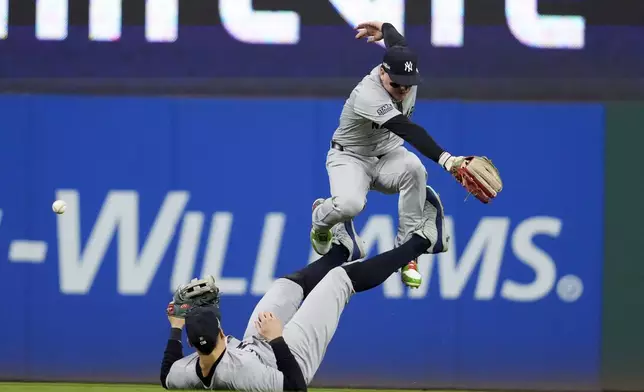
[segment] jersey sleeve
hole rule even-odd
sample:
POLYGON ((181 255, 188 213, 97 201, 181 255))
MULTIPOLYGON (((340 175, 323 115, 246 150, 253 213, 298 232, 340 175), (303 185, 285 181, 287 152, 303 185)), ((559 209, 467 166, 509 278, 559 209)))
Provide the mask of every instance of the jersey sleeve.
POLYGON ((374 88, 369 88, 362 91, 357 92, 354 102, 354 110, 356 114, 379 125, 383 124, 401 113, 394 105, 387 93, 374 88))

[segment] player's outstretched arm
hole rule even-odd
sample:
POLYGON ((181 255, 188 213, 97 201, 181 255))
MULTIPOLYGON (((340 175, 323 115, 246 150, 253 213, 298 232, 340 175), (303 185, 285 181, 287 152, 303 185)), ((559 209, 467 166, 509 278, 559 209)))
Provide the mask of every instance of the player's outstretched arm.
POLYGON ((407 116, 400 114, 383 123, 383 126, 409 143, 422 154, 440 165, 447 170, 445 164, 447 160, 451 155, 442 148, 428 133, 424 128, 410 121, 407 116))
POLYGON ((373 89, 357 94, 353 107, 355 113, 364 118, 380 126, 385 128, 397 135, 417 149, 420 153, 445 167, 443 158, 451 156, 444 149, 437 144, 424 128, 410 121, 408 117, 395 108, 391 101, 391 98, 383 91, 373 89))
POLYGON ((416 148, 420 153, 436 162, 455 178, 471 194, 484 203, 489 203, 503 188, 503 183, 498 170, 491 160, 485 157, 475 157, 453 156, 438 145, 430 135, 420 126, 411 122, 406 116, 400 114, 383 123, 383 126, 399 136, 416 148))
MULTIPOLYGON (((182 330, 186 320, 171 316, 167 316, 171 326, 171 330, 169 338, 167 342, 161 366, 160 377, 161 384, 163 388, 168 389, 166 380, 174 363, 183 357, 182 344, 181 338, 182 330)), ((172 304, 167 307, 170 308, 172 304)))

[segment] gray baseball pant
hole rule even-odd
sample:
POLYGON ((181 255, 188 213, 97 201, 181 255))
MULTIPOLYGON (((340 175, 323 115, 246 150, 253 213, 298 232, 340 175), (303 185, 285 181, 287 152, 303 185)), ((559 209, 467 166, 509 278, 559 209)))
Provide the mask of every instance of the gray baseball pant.
POLYGON ((337 328, 342 313, 346 304, 353 293, 353 286, 344 268, 336 267, 329 272, 315 287, 302 303, 303 291, 301 286, 291 280, 283 278, 277 279, 256 306, 249 320, 243 340, 252 339, 256 342, 255 350, 266 364, 277 368, 275 357, 269 344, 260 338, 254 324, 260 312, 272 312, 284 325, 283 336, 301 369, 307 384, 312 380, 324 357, 327 348, 337 328))
POLYGON ((330 185, 331 197, 326 199, 315 211, 312 218, 313 227, 318 228, 329 229, 339 222, 343 222, 356 216, 364 209, 367 200, 366 195, 371 190, 375 190, 385 194, 399 194, 398 208, 399 222, 395 245, 398 246, 407 241, 412 232, 416 229, 421 219, 426 196, 427 171, 418 156, 401 146, 380 158, 363 156, 351 152, 332 149, 328 151, 326 164, 330 185))

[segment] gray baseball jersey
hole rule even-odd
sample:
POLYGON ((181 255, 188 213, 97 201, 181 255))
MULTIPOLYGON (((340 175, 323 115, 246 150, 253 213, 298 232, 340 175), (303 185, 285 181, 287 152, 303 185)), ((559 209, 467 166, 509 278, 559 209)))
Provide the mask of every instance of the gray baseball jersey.
POLYGON ((240 346, 240 341, 229 336, 226 350, 216 368, 210 385, 204 385, 198 376, 196 370, 198 354, 193 353, 175 362, 172 366, 166 380, 168 389, 208 389, 231 390, 264 392, 269 391, 281 391, 283 387, 283 374, 275 368, 265 365, 249 346, 240 346))
POLYGON ((340 118, 338 127, 333 135, 333 139, 347 150, 365 156, 378 156, 388 153, 404 143, 403 139, 382 126, 385 122, 402 113, 411 118, 415 105, 417 92, 417 87, 413 86, 411 90, 402 103, 395 102, 382 85, 379 74, 380 64, 367 74, 354 89, 345 103, 340 118))
POLYGON ((198 355, 194 353, 174 362, 166 379, 167 389, 211 389, 259 392, 283 391, 283 375, 277 368, 276 360, 271 348, 263 339, 259 338, 253 322, 260 312, 272 312, 282 321, 284 328, 283 336, 300 367, 307 384, 312 380, 324 357, 327 348, 336 330, 341 315, 353 292, 352 282, 343 268, 339 267, 329 272, 309 294, 303 302, 303 292, 301 286, 290 280, 282 278, 276 280, 257 305, 250 318, 243 342, 229 336, 226 351, 217 366, 210 385, 204 385, 198 376, 196 370, 198 355))

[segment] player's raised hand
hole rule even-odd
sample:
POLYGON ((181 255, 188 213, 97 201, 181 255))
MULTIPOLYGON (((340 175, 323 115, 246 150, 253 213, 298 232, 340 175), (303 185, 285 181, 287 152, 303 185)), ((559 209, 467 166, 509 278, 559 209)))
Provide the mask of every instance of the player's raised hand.
POLYGON ((279 319, 275 317, 273 313, 269 312, 263 312, 259 314, 258 319, 255 323, 255 327, 260 334, 269 341, 277 338, 282 336, 283 327, 279 319))
POLYGON ((173 301, 168 304, 168 305, 166 309, 166 313, 168 317, 168 320, 171 326, 171 328, 177 328, 181 329, 184 327, 185 323, 185 319, 176 317, 174 315, 174 301, 173 301))
POLYGON ((357 32, 355 39, 361 39, 367 36, 367 42, 377 42, 383 39, 384 36, 382 32, 382 28, 383 22, 374 21, 360 23, 356 28, 357 32))

